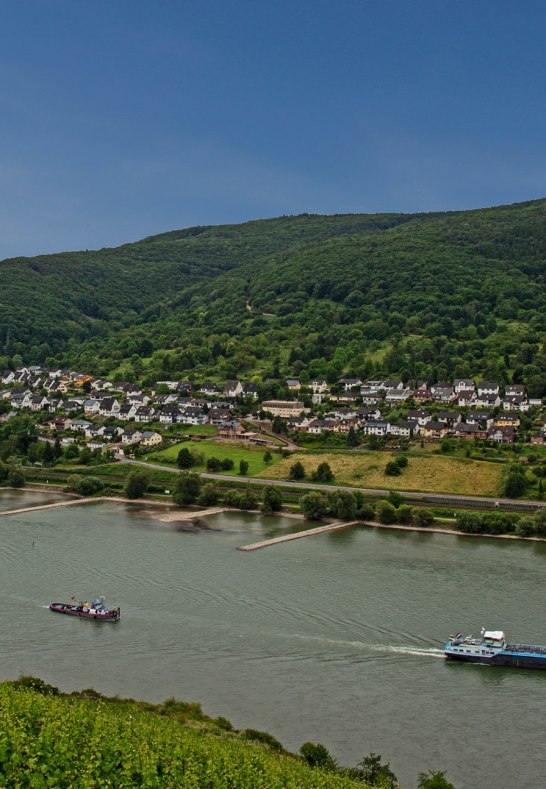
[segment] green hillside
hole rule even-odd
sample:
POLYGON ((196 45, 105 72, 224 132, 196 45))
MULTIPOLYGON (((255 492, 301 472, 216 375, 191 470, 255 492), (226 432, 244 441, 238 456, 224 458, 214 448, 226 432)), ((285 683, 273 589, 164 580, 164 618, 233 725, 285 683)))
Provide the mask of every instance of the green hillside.
POLYGON ((96 374, 155 379, 159 376, 256 378, 306 374, 334 379, 343 374, 371 375, 375 373, 419 378, 484 377, 526 383, 532 397, 546 393, 546 319, 545 278, 546 246, 546 199, 526 203, 464 212, 406 215, 295 216, 230 226, 202 227, 160 235, 114 249, 11 260, 1 262, 0 341, 4 364, 17 353, 27 362, 49 361, 90 370, 96 374))
POLYGON ((91 691, 61 696, 57 690, 38 681, 38 690, 19 681, 0 685, 0 786, 5 787, 131 787, 136 786, 223 789, 322 789, 345 789, 368 786, 361 780, 354 780, 340 771, 308 766, 302 759, 286 752, 273 738, 262 735, 263 742, 258 742, 259 731, 234 732, 224 719, 212 720, 201 713, 198 705, 172 701, 159 706, 116 699, 109 700, 91 691))

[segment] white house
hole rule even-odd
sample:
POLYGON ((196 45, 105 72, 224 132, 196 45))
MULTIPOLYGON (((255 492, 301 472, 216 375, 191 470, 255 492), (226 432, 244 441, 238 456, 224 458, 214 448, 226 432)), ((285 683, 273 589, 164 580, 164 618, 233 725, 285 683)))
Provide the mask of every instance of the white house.
POLYGON ((154 419, 155 410, 151 407, 146 405, 142 405, 137 408, 134 417, 135 422, 140 423, 151 423, 154 419))
POLYGON ((224 395, 227 397, 235 397, 240 396, 243 392, 243 386, 239 380, 228 380, 225 385, 224 390, 224 395))
POLYGON ((322 379, 314 379, 309 382, 309 387, 314 394, 326 394, 330 391, 326 381, 322 379))
POLYGON ((358 378, 341 378, 338 383, 343 387, 345 392, 352 390, 361 386, 363 382, 358 378))
POLYGON ((411 437, 415 428, 415 424, 414 422, 402 420, 397 424, 390 424, 390 434, 394 436, 407 437, 411 437))
POLYGON ((130 445, 135 444, 140 442, 142 435, 141 431, 135 430, 129 430, 122 433, 121 440, 122 444, 126 445, 130 445))
POLYGON ((477 385, 477 393, 479 397, 486 395, 498 395, 500 390, 499 384, 495 382, 483 381, 477 385))
POLYGON ((453 386, 456 393, 459 394, 464 391, 472 390, 473 392, 475 385, 473 379, 455 379, 453 386))
POLYGON ((99 414, 100 404, 99 400, 95 399, 87 399, 83 405, 84 413, 88 415, 99 414))
POLYGON ((400 403, 404 402, 409 399, 412 394, 412 390, 397 387, 395 388, 391 388, 386 391, 385 401, 389 403, 400 403))
POLYGON ((103 416, 110 417, 115 416, 119 413, 120 409, 120 404, 114 397, 108 397, 104 398, 100 401, 99 414, 103 416))
POLYGON ((378 420, 376 421, 370 421, 364 424, 363 428, 363 432, 367 435, 373 435, 382 437, 388 435, 390 431, 390 422, 382 420, 378 420))

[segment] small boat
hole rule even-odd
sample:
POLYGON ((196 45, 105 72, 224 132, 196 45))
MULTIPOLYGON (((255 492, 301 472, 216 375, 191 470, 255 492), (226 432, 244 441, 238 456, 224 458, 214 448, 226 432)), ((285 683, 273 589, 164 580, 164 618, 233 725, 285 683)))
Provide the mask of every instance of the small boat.
POLYGON ((78 602, 73 597, 71 603, 65 603, 55 602, 50 604, 49 609, 55 612, 84 618, 97 620, 116 621, 120 621, 120 607, 108 608, 105 604, 105 598, 101 596, 92 600, 91 603, 85 602, 78 602))
POLYGON ((546 646, 507 642, 504 631, 487 631, 482 627, 480 638, 474 638, 470 636, 463 637, 460 632, 450 636, 444 648, 445 659, 497 666, 525 668, 546 669, 546 646))

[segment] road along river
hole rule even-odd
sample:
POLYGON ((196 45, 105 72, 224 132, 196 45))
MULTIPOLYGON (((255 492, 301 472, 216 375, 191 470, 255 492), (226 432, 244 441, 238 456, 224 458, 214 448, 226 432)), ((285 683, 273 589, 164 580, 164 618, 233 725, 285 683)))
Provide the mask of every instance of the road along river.
MULTIPOLYGON (((195 529, 186 523, 163 523, 137 505, 103 503, 10 515, 0 519, 1 612, 0 675, 4 679, 32 673, 65 689, 93 687, 103 692, 159 701, 171 696, 202 702, 206 713, 228 717, 236 726, 268 730, 294 751, 306 740, 323 742, 342 763, 351 765, 374 750, 388 760, 405 787, 415 784, 420 769, 445 769, 457 788, 539 787, 546 772, 546 672, 444 664, 441 643, 454 628, 477 635, 481 626, 504 629, 517 640, 546 643, 546 545, 360 528, 318 535, 246 554, 234 548, 307 526, 294 520, 228 513, 208 517, 209 529, 195 529), (101 594, 123 609, 120 624, 81 621, 48 612, 50 601, 101 594)), ((0 490, 0 508, 13 509, 14 501, 0 490)), ((17 497, 21 506, 37 503, 22 494, 17 497)))

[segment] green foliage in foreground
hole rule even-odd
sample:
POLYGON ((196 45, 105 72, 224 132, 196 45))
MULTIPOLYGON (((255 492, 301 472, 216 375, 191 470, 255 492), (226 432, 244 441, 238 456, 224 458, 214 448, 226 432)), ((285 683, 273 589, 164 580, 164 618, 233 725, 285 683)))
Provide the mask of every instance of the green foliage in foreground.
POLYGON ((0 685, 0 786, 65 787, 207 787, 211 789, 274 789, 278 788, 343 789, 367 786, 363 783, 318 767, 312 768, 297 757, 280 751, 276 742, 259 732, 235 733, 220 719, 216 722, 201 714, 185 726, 176 719, 180 714, 185 720, 194 706, 199 713, 199 707, 178 702, 166 703, 160 707, 106 699, 92 691, 81 693, 86 698, 59 695, 57 690, 39 682, 40 692, 20 682, 0 685))

